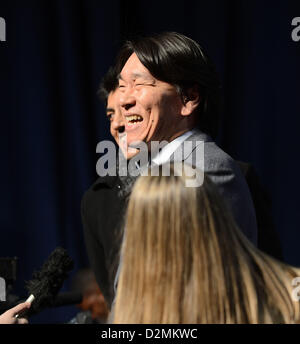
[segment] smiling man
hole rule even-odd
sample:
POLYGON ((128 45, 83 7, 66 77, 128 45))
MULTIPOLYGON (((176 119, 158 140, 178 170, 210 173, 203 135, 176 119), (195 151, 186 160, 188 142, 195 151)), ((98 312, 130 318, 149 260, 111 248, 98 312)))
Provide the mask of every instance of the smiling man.
POLYGON ((164 141, 171 142, 179 136, 196 126, 196 116, 190 116, 199 104, 200 100, 200 94, 192 90, 189 91, 191 98, 183 102, 175 86, 154 77, 149 71, 141 62, 134 52, 129 58, 122 69, 119 79, 119 102, 122 113, 125 119, 125 129, 127 136, 127 143, 129 146, 135 142, 142 141, 148 143, 155 141, 164 141))
MULTIPOLYGON (((217 133, 220 99, 220 84, 213 65, 197 43, 184 35, 169 32, 126 42, 120 51, 112 80, 118 79, 118 83, 113 83, 113 88, 106 83, 107 108, 114 108, 110 129, 115 140, 120 146, 120 137, 126 137, 129 162, 138 151, 129 149, 135 147, 137 142, 145 142, 151 150, 151 141, 168 142, 157 155, 151 156, 153 164, 161 165, 168 161, 177 159, 184 161, 191 158, 194 166, 204 168, 205 172, 217 186, 241 230, 255 245, 257 232, 255 212, 247 184, 238 166, 232 158, 218 147, 213 140, 217 133), (196 151, 199 144, 204 142, 204 167, 197 159, 196 151), (191 142, 189 151, 183 151, 183 155, 176 154, 186 142, 191 142)), ((118 255, 122 234, 122 220, 126 201, 120 191, 128 186, 120 176, 109 176, 99 178, 83 197, 82 206, 82 216, 88 255, 98 283, 110 307, 114 294, 113 283, 118 265, 118 255)))

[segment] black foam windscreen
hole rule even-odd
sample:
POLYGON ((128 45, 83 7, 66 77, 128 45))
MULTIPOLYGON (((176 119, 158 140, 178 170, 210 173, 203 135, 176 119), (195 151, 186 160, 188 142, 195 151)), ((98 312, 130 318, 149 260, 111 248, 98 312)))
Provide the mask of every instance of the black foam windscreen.
POLYGON ((31 315, 36 313, 45 308, 54 306, 56 296, 61 288, 65 280, 68 276, 68 272, 73 268, 74 264, 73 260, 71 259, 66 250, 58 246, 50 255, 43 265, 39 271, 35 271, 32 276, 32 280, 31 280, 26 283, 26 288, 30 294, 34 295, 35 298, 29 310, 28 311, 27 315, 31 315))

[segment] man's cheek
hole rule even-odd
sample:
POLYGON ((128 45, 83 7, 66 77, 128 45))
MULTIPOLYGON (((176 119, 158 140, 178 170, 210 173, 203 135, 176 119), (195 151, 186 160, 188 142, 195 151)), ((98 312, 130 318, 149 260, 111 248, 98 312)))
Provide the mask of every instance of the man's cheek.
POLYGON ((111 126, 110 128, 110 132, 112 136, 115 140, 117 142, 118 142, 118 138, 117 131, 113 129, 112 128, 111 126))
POLYGON ((136 101, 137 99, 137 103, 140 103, 145 109, 150 108, 157 105, 159 102, 159 101, 156 95, 148 90, 144 89, 144 92, 137 96, 136 101))

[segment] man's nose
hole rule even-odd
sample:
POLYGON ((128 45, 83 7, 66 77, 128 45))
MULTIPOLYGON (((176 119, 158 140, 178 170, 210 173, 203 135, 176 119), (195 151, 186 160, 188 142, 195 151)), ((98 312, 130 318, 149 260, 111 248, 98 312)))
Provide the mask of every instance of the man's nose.
POLYGON ((111 121, 111 126, 113 130, 117 130, 122 131, 124 129, 125 125, 125 119, 121 113, 121 111, 116 111, 115 115, 114 116, 112 123, 111 121))
POLYGON ((120 104, 123 109, 127 110, 133 106, 134 106, 136 102, 135 98, 133 94, 133 89, 129 87, 121 94, 120 99, 120 104))

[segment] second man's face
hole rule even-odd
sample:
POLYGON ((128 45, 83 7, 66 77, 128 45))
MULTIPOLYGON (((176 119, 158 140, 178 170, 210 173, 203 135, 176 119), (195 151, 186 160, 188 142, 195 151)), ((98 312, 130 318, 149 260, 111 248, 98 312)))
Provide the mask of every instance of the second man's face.
POLYGON ((120 110, 119 101, 119 94, 118 89, 109 94, 107 101, 107 103, 106 114, 110 122, 110 130, 111 134, 114 138, 118 145, 119 145, 119 134, 120 132, 124 132, 125 126, 125 120, 122 115, 120 110))
POLYGON ((138 152, 136 149, 128 147, 127 140, 127 134, 125 130, 125 119, 121 112, 119 97, 120 97, 119 89, 117 89, 110 93, 108 97, 107 102, 106 114, 110 122, 110 132, 113 137, 127 159, 129 159, 136 155, 138 152))

